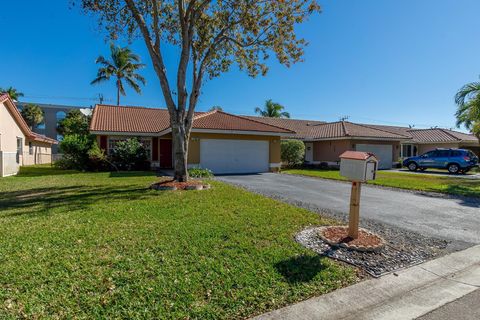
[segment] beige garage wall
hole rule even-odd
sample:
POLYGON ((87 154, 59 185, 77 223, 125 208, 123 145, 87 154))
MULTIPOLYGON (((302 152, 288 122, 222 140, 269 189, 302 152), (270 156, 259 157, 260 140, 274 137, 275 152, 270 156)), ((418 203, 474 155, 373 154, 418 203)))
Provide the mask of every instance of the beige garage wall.
POLYGON ((358 144, 371 144, 388 145, 392 145, 392 156, 394 162, 398 160, 400 156, 400 142, 396 141, 387 141, 365 140, 344 139, 342 140, 318 141, 313 142, 313 155, 314 161, 327 162, 335 162, 339 161, 339 156, 344 152, 350 150, 355 150, 355 146, 358 144))
POLYGON ((244 140, 265 140, 269 141, 269 163, 281 163, 280 150, 280 138, 272 136, 245 135, 235 134, 222 134, 200 133, 192 133, 189 145, 188 164, 200 164, 200 139, 221 139, 244 140))

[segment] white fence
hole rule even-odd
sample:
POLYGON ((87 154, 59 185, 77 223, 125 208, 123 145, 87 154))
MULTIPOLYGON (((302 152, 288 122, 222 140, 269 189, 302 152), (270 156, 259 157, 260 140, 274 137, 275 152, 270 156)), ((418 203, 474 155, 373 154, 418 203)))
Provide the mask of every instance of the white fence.
POLYGON ((0 151, 0 176, 3 177, 13 175, 17 173, 19 169, 20 165, 17 153, 15 152, 6 152, 0 151))

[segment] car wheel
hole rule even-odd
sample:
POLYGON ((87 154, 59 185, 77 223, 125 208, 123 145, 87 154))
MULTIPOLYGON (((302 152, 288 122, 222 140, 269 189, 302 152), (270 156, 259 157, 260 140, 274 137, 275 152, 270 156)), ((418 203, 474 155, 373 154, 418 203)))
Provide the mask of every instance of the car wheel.
POLYGON ((418 169, 418 165, 414 162, 410 162, 408 165, 408 169, 411 171, 416 171, 418 169))
POLYGON ((460 169, 459 165, 457 164, 450 164, 449 163, 448 168, 449 173, 454 174, 459 173, 460 169))

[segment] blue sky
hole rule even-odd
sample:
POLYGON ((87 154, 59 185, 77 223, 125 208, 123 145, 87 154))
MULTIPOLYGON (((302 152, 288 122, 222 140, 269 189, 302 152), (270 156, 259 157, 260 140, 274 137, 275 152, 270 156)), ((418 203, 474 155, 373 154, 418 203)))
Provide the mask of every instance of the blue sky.
MULTIPOLYGON (((310 43, 306 50, 305 62, 286 68, 271 60, 271 70, 267 76, 253 79, 238 71, 236 67, 220 78, 206 83, 197 110, 205 110, 214 105, 220 105, 228 112, 253 115, 254 108, 270 98, 284 105, 294 118, 334 121, 345 115, 355 122, 403 125, 453 127, 455 122, 453 97, 457 89, 466 83, 477 80, 480 73, 480 18, 480 1, 476 0, 319 0, 324 11, 297 29, 310 43)), ((112 104, 116 102, 113 82, 91 87, 90 82, 96 74, 95 58, 100 54, 108 55, 109 49, 103 33, 97 29, 94 18, 84 15, 77 9, 69 9, 68 0, 49 0, 47 5, 42 1, 3 1, 0 27, 3 32, 0 53, 0 87, 13 86, 24 92, 26 101, 87 106, 95 103, 94 98, 101 92, 112 104)), ((121 103, 132 105, 165 106, 159 85, 142 42, 136 41, 131 45, 148 66, 142 72, 149 81, 141 96, 129 90, 121 103)), ((167 56, 169 70, 175 70, 176 57, 171 54, 167 56)))

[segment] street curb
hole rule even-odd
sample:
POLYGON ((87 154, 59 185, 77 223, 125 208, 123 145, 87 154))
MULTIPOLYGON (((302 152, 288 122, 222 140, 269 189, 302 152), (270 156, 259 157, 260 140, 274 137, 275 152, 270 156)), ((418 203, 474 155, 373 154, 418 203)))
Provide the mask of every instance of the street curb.
POLYGON ((468 294, 480 288, 480 244, 473 247, 438 258, 377 279, 368 280, 342 289, 264 314, 254 318, 255 320, 278 319, 390 319, 400 320, 405 319, 414 319, 468 294))

